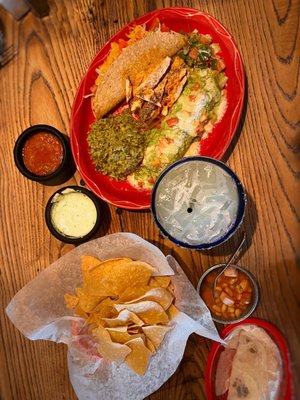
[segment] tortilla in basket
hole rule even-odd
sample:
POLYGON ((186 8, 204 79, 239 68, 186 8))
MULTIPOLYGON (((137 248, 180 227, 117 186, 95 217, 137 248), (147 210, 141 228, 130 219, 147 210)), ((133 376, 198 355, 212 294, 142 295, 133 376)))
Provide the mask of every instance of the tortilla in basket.
POLYGON ((252 325, 245 325, 245 326, 234 328, 230 337, 226 339, 227 345, 221 354, 219 359, 216 373, 215 388, 217 397, 222 396, 228 391, 226 399, 231 400, 250 400, 265 399, 272 400, 279 399, 278 393, 281 377, 281 357, 278 348, 266 331, 262 328, 252 325))
POLYGON ((105 74, 100 82, 92 99, 92 109, 97 119, 104 116, 126 98, 126 79, 129 79, 134 87, 139 86, 148 75, 168 56, 173 56, 182 48, 185 43, 185 37, 179 33, 171 32, 154 32, 136 43, 124 49, 118 58, 114 61, 109 69, 105 74))

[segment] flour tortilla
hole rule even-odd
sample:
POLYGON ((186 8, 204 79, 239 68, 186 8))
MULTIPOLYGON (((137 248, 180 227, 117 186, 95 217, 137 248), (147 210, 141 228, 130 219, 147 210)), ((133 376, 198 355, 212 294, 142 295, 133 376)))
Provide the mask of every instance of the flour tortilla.
POLYGON ((140 85, 141 73, 144 73, 145 77, 151 73, 167 56, 171 57, 177 53, 184 45, 186 40, 184 36, 178 33, 172 32, 154 32, 136 43, 124 49, 118 58, 114 61, 109 69, 104 75, 97 88, 94 96, 92 99, 92 109, 95 115, 98 119, 104 116, 126 98, 126 79, 129 79, 134 88, 140 85))
POLYGON ((228 390, 227 400, 274 400, 278 398, 278 389, 280 384, 281 374, 281 359, 279 351, 276 345, 264 329, 253 325, 246 325, 234 329, 226 340, 227 345, 221 354, 218 365, 215 384, 216 396, 222 395, 228 390))

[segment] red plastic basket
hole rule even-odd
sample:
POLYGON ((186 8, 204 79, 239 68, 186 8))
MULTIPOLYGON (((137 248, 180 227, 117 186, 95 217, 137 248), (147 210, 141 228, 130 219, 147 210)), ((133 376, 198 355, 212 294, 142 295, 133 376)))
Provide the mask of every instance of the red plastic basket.
MULTIPOLYGON (((224 329, 220 335, 223 340, 235 327, 243 325, 255 325, 264 329, 270 336, 276 344, 281 354, 283 367, 283 374, 281 382, 280 392, 278 396, 278 400, 290 400, 294 399, 291 371, 291 367, 288 347, 285 339, 278 329, 268 322, 260 319, 253 318, 249 318, 241 322, 229 325, 224 329)), ((215 392, 215 386, 216 368, 220 355, 224 348, 222 344, 215 342, 209 354, 205 373, 205 377, 207 400, 227 400, 227 394, 216 397, 215 392)))

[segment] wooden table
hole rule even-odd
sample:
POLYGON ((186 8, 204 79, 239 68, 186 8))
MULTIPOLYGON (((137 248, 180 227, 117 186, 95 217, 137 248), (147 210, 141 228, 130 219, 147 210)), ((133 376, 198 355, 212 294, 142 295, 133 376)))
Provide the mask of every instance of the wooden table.
MULTIPOLYGON (((103 1, 89 0, 59 1, 50 0, 50 17, 40 19, 29 13, 18 23, 1 8, 0 15, 5 27, 8 42, 16 46, 18 53, 14 60, 0 71, 1 156, 0 161, 1 174, 0 207, 1 218, 0 263, 1 267, 0 396, 2 400, 59 400, 76 398, 69 381, 66 360, 67 346, 46 342, 32 342, 22 336, 5 316, 4 309, 13 296, 42 270, 72 248, 51 236, 44 222, 44 209, 49 196, 57 189, 34 183, 24 178, 15 167, 13 159, 13 146, 19 134, 30 125, 41 123, 49 124, 68 134, 70 113, 76 89, 93 56, 114 33, 131 20, 157 8, 182 5, 197 8, 209 13, 223 23, 233 35, 242 54, 247 77, 247 103, 240 127, 224 159, 244 183, 248 196, 248 205, 243 226, 247 233, 247 248, 239 262, 255 275, 260 285, 261 299, 258 307, 253 315, 271 322, 281 330, 289 343, 296 393, 300 396, 299 374, 300 364, 299 261, 299 108, 299 1, 266 0, 188 1, 135 1, 127 0, 103 1)), ((111 220, 100 229, 99 236, 120 231, 133 232, 154 243, 166 254, 171 252, 181 264, 192 283, 196 285, 201 275, 209 266, 223 261, 231 254, 239 239, 238 234, 222 246, 206 252, 190 251, 176 247, 160 235, 149 212, 132 212, 109 206, 111 220)), ((192 334, 188 342, 183 360, 175 374, 150 399, 205 399, 204 373, 207 357, 213 342, 192 334)), ((77 173, 67 184, 81 184, 81 177, 77 173)))

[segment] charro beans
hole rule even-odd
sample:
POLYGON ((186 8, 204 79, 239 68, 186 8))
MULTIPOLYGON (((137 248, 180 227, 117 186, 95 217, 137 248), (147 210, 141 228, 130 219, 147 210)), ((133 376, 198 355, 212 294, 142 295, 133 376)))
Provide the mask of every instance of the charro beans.
POLYGON ((216 297, 214 298, 212 291, 213 283, 215 278, 218 274, 220 270, 216 269, 207 275, 202 283, 200 290, 200 295, 212 313, 212 315, 226 320, 233 320, 242 317, 246 312, 251 303, 253 290, 253 286, 251 281, 246 274, 236 269, 232 269, 230 276, 222 275, 218 280, 216 287, 216 297))

